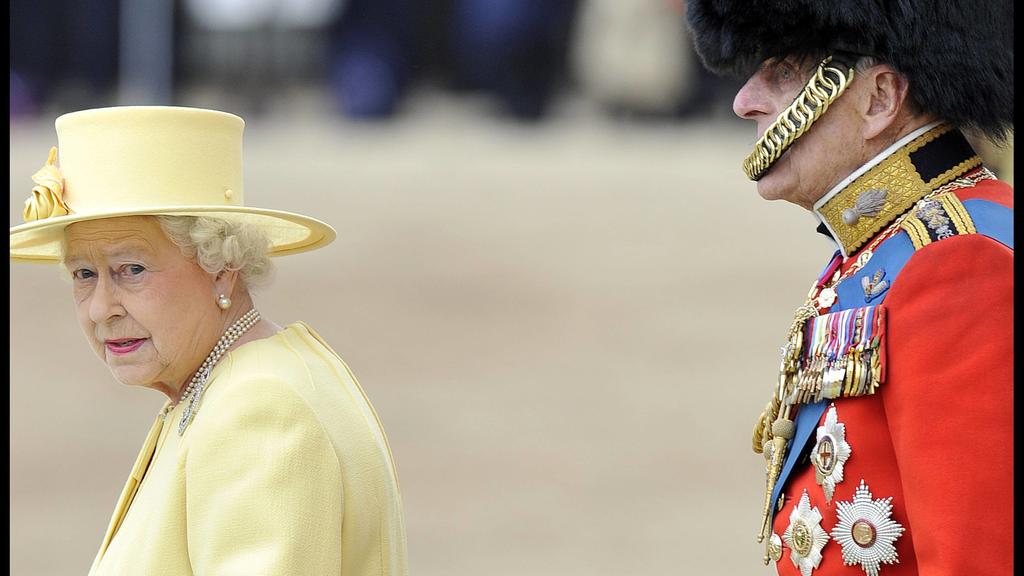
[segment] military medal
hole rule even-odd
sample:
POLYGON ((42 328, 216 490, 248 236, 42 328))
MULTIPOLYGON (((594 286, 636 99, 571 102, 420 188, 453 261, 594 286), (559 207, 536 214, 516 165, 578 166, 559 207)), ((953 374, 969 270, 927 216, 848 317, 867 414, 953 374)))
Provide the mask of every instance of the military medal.
POLYGON ((817 307, 823 309, 831 307, 837 299, 837 293, 834 287, 838 282, 840 275, 839 270, 836 270, 831 279, 829 285, 821 289, 816 299, 817 307))
POLYGON ((829 308, 835 303, 837 296, 835 289, 828 287, 822 290, 819 294, 816 301, 819 308, 829 308))
POLYGON ((782 558, 782 540, 777 534, 773 533, 770 538, 767 549, 769 558, 774 561, 777 562, 782 558))
POLYGON ((845 425, 837 420, 836 408, 833 404, 827 411, 824 424, 817 428, 817 441, 810 458, 815 468, 816 482, 821 485, 827 502, 831 502, 836 484, 840 483, 843 479, 844 465, 852 450, 845 438, 845 425))
POLYGON ((841 546, 845 565, 859 564, 868 576, 878 576, 881 563, 894 564, 899 562, 894 543, 904 532, 905 528, 891 518, 892 508, 891 497, 874 501, 868 487, 862 479, 851 502, 841 501, 837 502, 838 521, 832 530, 831 535, 841 546))
POLYGON ((883 268, 879 268, 872 277, 864 276, 861 279, 865 297, 865 302, 869 302, 885 292, 888 288, 888 281, 884 280, 885 272, 883 268))
MULTIPOLYGON (((758 542, 764 542, 769 534, 773 508, 772 493, 781 472, 788 442, 795 434, 795 426, 791 418, 791 409, 806 392, 805 387, 799 387, 798 375, 800 371, 801 357, 804 346, 805 330, 808 320, 817 317, 819 308, 815 305, 823 291, 831 291, 834 298, 834 286, 841 278, 839 270, 842 260, 840 253, 836 252, 829 264, 809 291, 805 303, 796 310, 789 332, 786 345, 782 348, 778 382, 771 400, 758 419, 753 431, 752 446, 755 453, 763 453, 766 460, 766 472, 765 493, 760 528, 757 537, 758 542), (826 288, 820 290, 829 276, 832 280, 826 288)), ((767 566, 771 556, 770 545, 764 561, 767 566)), ((822 302, 828 301, 827 295, 822 302)))
POLYGON ((849 397, 873 394, 884 379, 881 350, 884 346, 884 309, 880 304, 819 315, 808 320, 805 327, 807 346, 800 354, 794 379, 795 385, 785 400, 792 404, 801 404, 842 397, 849 397))
POLYGON ((805 490, 797 506, 795 506, 790 516, 790 523, 782 537, 791 550, 790 558, 803 576, 810 576, 811 572, 819 566, 822 558, 821 551, 829 538, 828 534, 821 528, 820 524, 822 517, 817 507, 811 508, 807 491, 805 490))

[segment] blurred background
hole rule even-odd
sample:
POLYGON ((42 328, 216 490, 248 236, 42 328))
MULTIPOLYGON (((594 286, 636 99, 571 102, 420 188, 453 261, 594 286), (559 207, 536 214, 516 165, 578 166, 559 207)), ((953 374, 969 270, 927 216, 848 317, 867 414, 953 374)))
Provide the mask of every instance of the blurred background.
MULTIPOLYGON (((833 251, 810 214, 788 204, 763 202, 738 168, 754 139, 754 128, 730 116, 737 83, 705 74, 686 35, 682 0, 66 0, 13 0, 10 4, 10 225, 17 225, 35 173, 56 141, 52 120, 60 114, 85 108, 129 104, 169 104, 222 109, 245 117, 246 204, 308 213, 336 226, 340 238, 324 250, 276 260, 276 281, 255 296, 263 314, 280 323, 309 321, 349 363, 381 416, 396 459, 405 504, 411 575, 769 574, 754 538, 761 508, 764 461, 749 450, 752 424, 768 399, 785 331, 807 288, 833 251)), ((52 266, 11 264, 10 573, 57 576, 87 572, 133 460, 164 398, 156 392, 121 387, 91 353, 77 326, 67 284, 52 266)), ((1010 153, 979 143, 988 163, 1012 182, 1010 153)))

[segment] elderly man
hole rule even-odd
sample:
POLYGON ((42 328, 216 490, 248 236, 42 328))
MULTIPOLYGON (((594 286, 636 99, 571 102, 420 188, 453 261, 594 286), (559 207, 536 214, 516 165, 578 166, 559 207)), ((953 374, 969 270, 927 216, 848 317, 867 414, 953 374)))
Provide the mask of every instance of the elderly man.
POLYGON ((712 71, 749 78, 733 100, 736 115, 756 122, 759 138, 742 167, 763 198, 785 200, 812 211, 838 249, 796 313, 783 350, 779 378, 754 429, 753 450, 765 456, 767 476, 758 537, 780 574, 956 575, 1012 573, 1012 345, 1013 279, 1012 188, 994 177, 964 137, 965 130, 1003 141, 1013 123, 1012 4, 1007 0, 983 4, 914 0, 881 3, 865 0, 843 2, 719 0, 691 0, 687 15, 699 54, 712 71))

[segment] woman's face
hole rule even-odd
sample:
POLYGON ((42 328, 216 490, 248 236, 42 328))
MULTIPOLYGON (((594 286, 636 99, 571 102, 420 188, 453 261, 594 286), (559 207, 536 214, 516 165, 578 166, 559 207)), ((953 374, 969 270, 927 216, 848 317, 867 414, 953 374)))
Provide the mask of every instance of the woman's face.
POLYGON ((93 349, 108 366, 116 379, 125 384, 156 388, 173 397, 185 381, 189 379, 216 343, 223 328, 223 314, 216 304, 214 277, 183 256, 178 247, 170 241, 154 217, 132 216, 74 223, 66 229, 65 265, 72 275, 73 291, 79 321, 93 349))

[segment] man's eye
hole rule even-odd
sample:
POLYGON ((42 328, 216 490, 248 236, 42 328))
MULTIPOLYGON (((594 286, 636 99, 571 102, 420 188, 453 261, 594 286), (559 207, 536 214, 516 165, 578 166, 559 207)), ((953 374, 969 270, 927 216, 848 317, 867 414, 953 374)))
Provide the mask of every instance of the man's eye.
POLYGON ((780 81, 787 81, 791 80, 796 76, 796 72, 792 65, 787 63, 783 63, 777 68, 776 75, 780 81))
POLYGON ((72 276, 77 280, 84 280, 89 279, 95 276, 95 274, 93 271, 86 269, 77 269, 72 272, 72 276))

